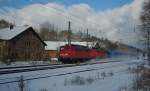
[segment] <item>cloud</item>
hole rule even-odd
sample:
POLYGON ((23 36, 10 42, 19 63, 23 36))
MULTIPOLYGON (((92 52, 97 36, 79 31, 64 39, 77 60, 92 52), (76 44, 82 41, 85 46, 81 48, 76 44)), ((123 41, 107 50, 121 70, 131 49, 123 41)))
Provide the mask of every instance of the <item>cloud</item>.
POLYGON ((121 41, 128 44, 134 44, 137 40, 137 34, 132 30, 134 30, 134 26, 138 25, 140 23, 139 18, 142 6, 142 4, 144 0, 134 0, 131 4, 127 4, 121 7, 113 9, 111 9, 103 11, 96 11, 91 7, 87 4, 82 3, 80 4, 69 6, 68 7, 64 5, 55 3, 41 4, 33 4, 25 7, 21 9, 4 8, 3 10, 0 10, 0 17, 16 23, 18 25, 24 25, 26 24, 39 28, 39 25, 45 22, 49 22, 53 24, 59 28, 61 30, 67 29, 68 21, 71 21, 72 25, 72 30, 75 31, 80 31, 78 30, 84 31, 88 28, 89 28, 89 32, 93 35, 100 37, 106 37, 112 40, 119 41, 121 41))

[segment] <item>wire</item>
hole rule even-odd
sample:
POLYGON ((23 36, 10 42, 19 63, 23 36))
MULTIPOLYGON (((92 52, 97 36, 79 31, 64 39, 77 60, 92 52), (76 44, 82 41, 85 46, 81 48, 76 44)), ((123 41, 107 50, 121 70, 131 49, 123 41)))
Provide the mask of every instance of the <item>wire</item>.
POLYGON ((10 78, 6 78, 0 79, 1 80, 5 80, 10 79, 19 78, 17 77, 14 77, 10 78))
MULTIPOLYGON (((68 17, 66 14, 64 16, 64 12, 66 12, 62 10, 57 8, 51 7, 53 10, 52 12, 55 12, 60 14, 67 18, 69 18, 69 16, 73 16, 71 17, 70 18, 76 21, 80 22, 81 23, 73 22, 78 25, 79 25, 78 28, 79 26, 84 29, 86 28, 84 27, 89 25, 86 25, 83 26, 83 24, 86 24, 84 23, 88 21, 82 19, 82 18, 72 14, 73 13, 69 13, 68 17), (58 13, 58 11, 59 11, 59 12, 58 13)), ((97 23, 93 22, 92 21, 92 25, 93 23, 98 26, 99 26, 97 23)), ((47 7, 43 7, 46 8, 47 8, 47 7)), ((48 9, 49 9, 50 8, 48 8, 48 9)), ((69 21, 69 20, 68 19, 68 21, 69 21)))
POLYGON ((1 84, 5 84, 12 83, 19 82, 19 80, 14 81, 4 82, 0 83, 1 84))

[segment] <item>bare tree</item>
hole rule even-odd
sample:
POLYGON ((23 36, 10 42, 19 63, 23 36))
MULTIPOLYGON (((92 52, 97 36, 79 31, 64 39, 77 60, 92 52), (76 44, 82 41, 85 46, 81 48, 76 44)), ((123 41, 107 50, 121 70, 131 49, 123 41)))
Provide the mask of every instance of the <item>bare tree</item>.
POLYGON ((57 28, 53 25, 55 24, 51 24, 47 22, 46 22, 42 24, 41 23, 40 34, 41 38, 44 40, 57 40, 57 34, 58 36, 57 32, 57 28))
POLYGON ((0 29, 10 27, 8 26, 13 25, 7 21, 3 19, 1 20, 0 21, 0 29))
POLYGON ((140 19, 141 21, 141 33, 144 39, 144 41, 146 44, 146 46, 144 46, 146 49, 147 55, 147 59, 149 63, 150 66, 150 1, 148 0, 146 1, 145 1, 143 5, 145 6, 143 6, 143 10, 142 10, 140 19))

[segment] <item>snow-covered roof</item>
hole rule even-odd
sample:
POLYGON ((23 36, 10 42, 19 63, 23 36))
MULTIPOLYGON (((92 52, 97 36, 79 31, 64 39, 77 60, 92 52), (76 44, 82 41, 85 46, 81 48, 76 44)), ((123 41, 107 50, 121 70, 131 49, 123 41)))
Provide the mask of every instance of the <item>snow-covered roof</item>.
POLYGON ((23 32, 31 26, 18 26, 16 27, 15 25, 13 29, 8 28, 0 29, 0 39, 5 40, 9 40, 15 37, 21 33, 23 32))
MULTIPOLYGON (((44 41, 47 45, 46 47, 45 45, 45 50, 58 50, 60 46, 62 46, 66 44, 68 44, 68 42, 56 41, 44 41)), ((87 42, 71 42, 71 44, 76 44, 86 46, 87 44, 87 42)))

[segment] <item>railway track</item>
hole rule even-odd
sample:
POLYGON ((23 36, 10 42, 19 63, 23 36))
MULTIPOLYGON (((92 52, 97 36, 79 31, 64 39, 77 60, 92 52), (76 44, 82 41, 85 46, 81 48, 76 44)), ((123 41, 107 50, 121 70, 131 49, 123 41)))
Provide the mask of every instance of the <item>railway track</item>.
POLYGON ((54 69, 61 68, 70 67, 79 66, 88 65, 99 64, 104 63, 117 62, 121 62, 119 61, 106 61, 108 62, 104 61, 99 61, 101 62, 88 63, 74 64, 57 64, 51 65, 53 64, 41 65, 27 66, 22 66, 12 67, 8 67, 0 68, 0 75, 8 74, 17 73, 25 72, 36 71, 43 70, 54 69))
POLYGON ((36 67, 40 66, 40 67, 44 66, 57 65, 61 65, 59 64, 43 64, 39 65, 32 65, 20 66, 16 66, 4 67, 0 67, 0 70, 7 69, 12 69, 21 68, 32 67, 36 67))
MULTIPOLYGON (((31 79, 30 76, 23 76, 25 77, 24 81, 26 81, 30 80, 28 81, 33 80, 45 78, 53 77, 67 75, 78 73, 80 73, 92 71, 103 69, 108 69, 116 67, 121 67, 125 65, 131 65, 136 64, 141 62, 130 62, 132 63, 128 63, 119 65, 115 64, 110 66, 102 67, 97 67, 99 68, 95 67, 97 68, 84 69, 75 71, 65 72, 66 73, 62 72, 64 73, 50 74, 51 75, 47 74, 39 74, 39 76, 35 75, 36 76, 31 76, 31 79), (46 76, 41 76, 41 75, 45 75, 46 76)), ((0 82, 0 84, 6 84, 10 83, 19 82, 19 80, 16 80, 12 81, 0 82)), ((81 65, 90 65, 100 63, 111 63, 109 62, 96 62, 98 63, 85 64, 85 63, 81 65)), ((119 61, 110 61, 113 62, 121 62, 119 61)), ((121 72, 123 71, 117 71, 119 72, 114 72, 116 73, 121 72)))

